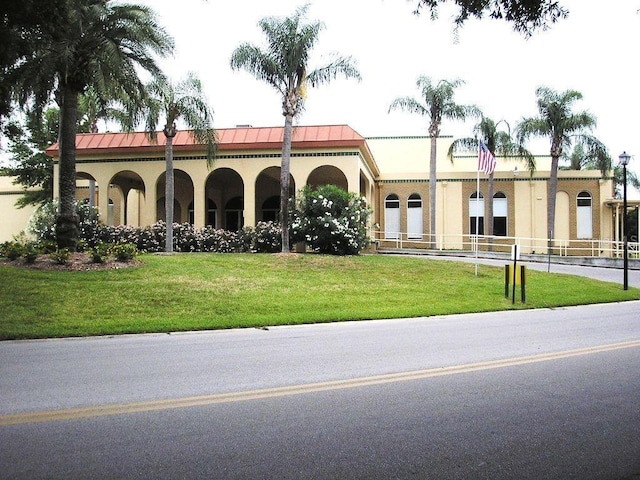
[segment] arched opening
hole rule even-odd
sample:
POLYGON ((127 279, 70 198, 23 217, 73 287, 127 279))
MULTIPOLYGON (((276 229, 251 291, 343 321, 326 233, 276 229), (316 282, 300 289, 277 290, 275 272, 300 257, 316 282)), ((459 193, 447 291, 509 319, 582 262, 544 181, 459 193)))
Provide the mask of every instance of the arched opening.
MULTIPOLYGON (((255 217, 257 221, 279 221, 280 217, 280 182, 281 168, 276 166, 264 169, 258 176, 256 180, 255 217)), ((290 174, 289 181, 289 199, 295 196, 296 187, 294 178, 290 174)))
POLYGON ((139 225, 140 221, 139 214, 141 208, 140 203, 145 193, 146 188, 144 182, 140 176, 135 172, 126 170, 119 172, 112 177, 109 183, 119 191, 121 198, 121 202, 119 202, 120 217, 117 222, 124 225, 128 225, 132 224, 139 225))
POLYGON ((211 173, 207 179, 205 185, 205 199, 207 207, 207 224, 215 228, 224 229, 239 229, 243 225, 244 219, 244 184, 242 178, 235 170, 228 168, 218 168, 211 173), (228 208, 233 212, 229 215, 225 212, 228 208))
MULTIPOLYGON (((194 186, 190 176, 186 172, 176 169, 174 172, 174 212, 173 221, 176 223, 185 223, 190 222, 189 215, 189 205, 194 202, 194 186)), ((157 207, 157 212, 156 219, 166 221, 166 204, 165 200, 166 178, 166 173, 163 173, 158 180, 156 189, 157 207)))
POLYGON ((92 207, 96 207, 98 204, 98 187, 95 179, 92 175, 85 172, 79 171, 76 174, 76 199, 79 201, 84 201, 92 207))
POLYGON ((327 185, 334 185, 339 187, 346 191, 348 190, 348 182, 344 173, 337 167, 329 165, 325 165, 316 168, 311 172, 307 180, 307 185, 308 185, 315 189, 320 186, 327 185))

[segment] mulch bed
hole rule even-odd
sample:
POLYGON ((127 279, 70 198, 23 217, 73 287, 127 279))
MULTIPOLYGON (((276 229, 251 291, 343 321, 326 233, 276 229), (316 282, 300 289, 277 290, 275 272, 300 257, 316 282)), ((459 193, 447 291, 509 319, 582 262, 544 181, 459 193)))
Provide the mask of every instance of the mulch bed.
POLYGON ((0 258, 0 264, 37 270, 66 271, 97 271, 130 268, 139 266, 144 263, 136 258, 128 262, 121 262, 114 258, 108 258, 104 263, 95 263, 91 261, 91 257, 86 253, 72 253, 68 262, 64 265, 60 265, 50 259, 48 255, 39 255, 36 259, 34 263, 28 263, 22 258, 12 261, 6 258, 0 258))

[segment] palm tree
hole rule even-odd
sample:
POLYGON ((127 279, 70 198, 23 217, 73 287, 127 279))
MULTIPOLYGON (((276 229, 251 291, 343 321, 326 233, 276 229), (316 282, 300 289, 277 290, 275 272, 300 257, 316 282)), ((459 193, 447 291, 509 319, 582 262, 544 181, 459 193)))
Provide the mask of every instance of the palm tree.
POLYGON ((310 70, 308 63, 310 52, 318 41, 319 33, 325 26, 320 22, 302 23, 309 7, 306 5, 296 10, 292 17, 281 18, 273 17, 263 18, 258 24, 267 39, 267 50, 249 43, 242 44, 233 51, 231 59, 231 66, 234 70, 245 69, 257 78, 266 82, 278 91, 282 97, 282 113, 285 118, 281 167, 280 210, 282 231, 282 252, 286 253, 290 251, 288 224, 291 143, 293 130, 293 119, 300 114, 304 106, 307 85, 315 87, 329 82, 340 74, 347 78, 361 79, 353 58, 337 56, 326 65, 310 70))
POLYGON ((421 92, 424 102, 423 103, 411 97, 403 97, 395 99, 389 107, 389 111, 398 109, 428 117, 429 121, 428 132, 431 140, 429 180, 430 214, 430 248, 435 248, 436 222, 436 202, 437 138, 439 137, 441 124, 443 119, 458 120, 464 120, 468 117, 481 115, 479 108, 474 105, 459 105, 454 102, 454 90, 465 83, 461 79, 449 80, 440 80, 434 85, 431 79, 425 76, 420 76, 416 83, 421 92))
POLYGON ((213 113, 209 107, 203 92, 201 82, 193 73, 189 73, 186 78, 174 86, 163 76, 158 77, 147 85, 149 97, 146 104, 143 108, 145 119, 145 128, 149 136, 153 141, 157 141, 157 134, 156 129, 160 121, 164 122, 163 131, 166 141, 165 157, 166 163, 165 209, 166 215, 166 252, 173 252, 174 186, 173 153, 173 139, 177 133, 176 123, 179 119, 185 123, 195 141, 207 146, 207 164, 211 166, 215 156, 217 141, 215 131, 212 127, 213 113))
POLYGON ((39 36, 33 40, 33 53, 18 64, 8 74, 21 105, 34 104, 36 113, 47 104, 53 93, 60 100, 59 167, 59 203, 56 231, 58 246, 74 251, 77 247, 78 231, 78 219, 75 208, 76 181, 75 156, 75 142, 78 120, 78 97, 91 85, 102 98, 112 98, 112 92, 123 89, 132 103, 140 102, 144 94, 144 87, 139 77, 139 68, 155 76, 161 73, 153 54, 164 56, 173 50, 173 40, 156 21, 154 11, 144 6, 123 4, 108 0, 69 0, 62 3, 52 20, 43 25, 39 36))
POLYGON ((563 157, 565 150, 576 144, 582 145, 586 152, 585 159, 595 164, 605 175, 611 168, 611 159, 604 144, 587 132, 596 126, 596 118, 586 111, 574 113, 572 109, 575 102, 584 98, 580 92, 573 90, 557 92, 547 87, 539 87, 536 92, 539 117, 523 118, 516 130, 520 144, 532 137, 550 137, 551 168, 548 186, 547 225, 549 246, 551 250, 554 231, 559 160, 563 157))
MULTIPOLYGON (((449 146, 448 157, 453 163, 453 154, 457 151, 477 151, 479 139, 485 144, 494 157, 518 157, 524 160, 529 171, 533 173, 536 167, 535 158, 523 145, 513 139, 509 123, 504 120, 496 122, 489 118, 483 116, 479 123, 474 126, 474 137, 457 139, 449 146), (506 127, 506 131, 498 128, 502 123, 506 127)), ((489 238, 489 250, 492 250, 493 236, 494 232, 493 223, 494 171, 488 177, 488 200, 485 204, 487 233, 489 238)))
MULTIPOLYGON (((589 157, 586 153, 583 144, 576 144, 569 156, 565 156, 565 160, 569 163, 565 166, 559 166, 563 170, 594 170, 600 168, 595 159, 589 157)), ((615 198, 622 198, 621 189, 624 183, 623 176, 623 169, 621 165, 615 165, 613 169, 613 179, 615 198)), ((634 172, 627 169, 627 183, 637 190, 640 190, 640 180, 634 172)))

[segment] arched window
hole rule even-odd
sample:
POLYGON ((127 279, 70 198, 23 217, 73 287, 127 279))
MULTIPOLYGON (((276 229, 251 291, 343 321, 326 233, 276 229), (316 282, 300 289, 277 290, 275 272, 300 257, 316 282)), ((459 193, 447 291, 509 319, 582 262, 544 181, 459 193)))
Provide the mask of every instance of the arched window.
POLYGON ((592 203, 592 197, 590 193, 582 190, 577 197, 577 238, 582 239, 589 239, 593 238, 593 226, 592 203))
POLYGON ((407 206, 408 207, 407 214, 407 239, 422 239, 423 229, 423 205, 421 196, 416 193, 409 195, 407 206))
POLYGON ((400 202, 399 197, 395 194, 389 194, 385 199, 385 239, 398 239, 400 234, 400 202))
POLYGON ((493 236, 507 236, 508 232, 508 205, 506 195, 501 192, 497 192, 493 198, 493 236))
POLYGON ((481 192, 478 198, 478 192, 473 192, 469 199, 469 231, 471 235, 484 235, 484 196, 481 192), (476 230, 476 221, 479 228, 476 230))

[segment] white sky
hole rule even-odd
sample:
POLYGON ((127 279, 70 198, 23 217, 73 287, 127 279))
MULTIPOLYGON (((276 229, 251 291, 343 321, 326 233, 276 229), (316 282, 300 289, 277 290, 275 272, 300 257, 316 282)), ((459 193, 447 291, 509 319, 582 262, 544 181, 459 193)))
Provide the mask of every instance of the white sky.
MULTIPOLYGON (((513 127, 521 117, 537 115, 535 89, 542 85, 561 91, 572 89, 580 91, 585 98, 576 104, 576 110, 587 110, 598 118, 598 127, 593 133, 607 145, 614 160, 624 150, 633 155, 640 152, 640 138, 636 114, 640 109, 640 98, 636 86, 636 48, 640 43, 640 0, 610 0, 604 3, 593 0, 561 0, 570 12, 569 18, 527 39, 513 31, 509 23, 489 19, 468 21, 460 32, 458 44, 454 42, 451 10, 441 9, 439 20, 432 22, 426 10, 419 18, 412 14, 416 0, 314 0, 309 9, 308 20, 320 20, 325 23, 310 66, 321 66, 332 52, 353 56, 358 61, 362 82, 338 78, 329 85, 309 90, 305 111, 297 123, 306 125, 347 123, 363 136, 426 135, 426 118, 402 112, 387 113, 389 105, 397 96, 420 97, 414 81, 423 73, 435 80, 459 78, 466 82, 456 93, 456 102, 477 104, 486 115, 495 120, 506 119, 513 127)), ((262 17, 290 15, 305 0, 183 0, 143 0, 158 13, 160 21, 176 39, 175 57, 162 62, 173 81, 180 80, 188 70, 196 72, 204 85, 209 102, 215 113, 215 127, 222 128, 245 124, 256 126, 279 126, 283 124, 279 96, 275 90, 243 71, 232 71, 228 65, 232 51, 245 40, 262 46, 264 40, 257 23, 262 17)), ((465 123, 444 122, 442 135, 471 136, 474 121, 465 123)), ((530 145, 535 154, 548 154, 548 146, 546 141, 530 145)), ((640 172, 640 159, 632 158, 631 168, 640 172)))
MULTIPOLYGON (((399 96, 420 97, 414 81, 423 74, 436 80, 459 78, 467 83, 456 91, 456 102, 478 105, 486 115, 496 121, 504 119, 514 126, 522 117, 537 115, 535 89, 542 85, 561 91, 572 89, 580 91, 585 98, 576 104, 576 110, 588 110, 598 118, 598 127, 593 133, 607 145, 615 163, 623 149, 632 155, 640 154, 637 113, 640 109, 640 95, 636 87, 636 49, 640 42, 640 0, 560 0, 570 11, 570 17, 527 39, 513 31, 509 23, 489 19, 468 21, 460 32, 458 44, 453 40, 452 10, 441 9, 439 21, 431 21, 426 10, 419 18, 412 14, 417 0, 314 0, 309 9, 308 20, 321 20, 325 25, 311 61, 311 67, 323 65, 332 52, 354 56, 363 78, 361 82, 339 78, 329 85, 309 90, 305 111, 297 123, 306 125, 346 123, 364 136, 426 135, 427 119, 399 111, 388 113, 389 104, 399 96)), ((264 39, 257 23, 262 17, 291 15, 305 0, 137 0, 152 7, 176 42, 175 57, 160 62, 174 82, 193 70, 202 81, 210 104, 215 112, 214 127, 225 128, 245 124, 256 126, 283 126, 279 96, 275 90, 243 71, 232 71, 228 64, 233 50, 245 40, 262 46, 264 39)), ((474 121, 463 123, 444 122, 442 135, 471 136, 474 121)), ((548 154, 547 140, 532 143, 529 148, 536 154, 548 154)), ((632 158, 630 168, 640 173, 640 155, 632 158)))

